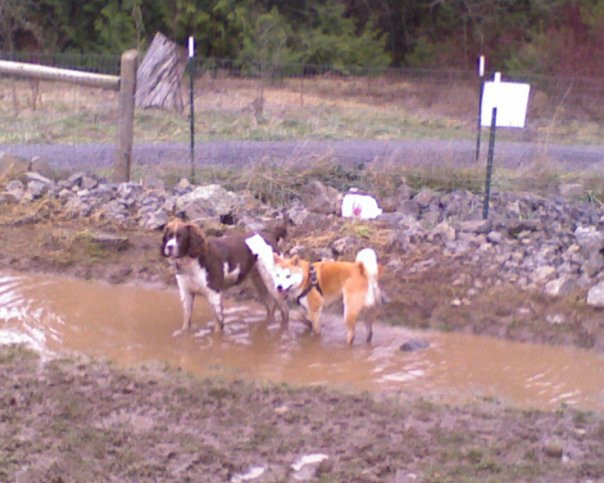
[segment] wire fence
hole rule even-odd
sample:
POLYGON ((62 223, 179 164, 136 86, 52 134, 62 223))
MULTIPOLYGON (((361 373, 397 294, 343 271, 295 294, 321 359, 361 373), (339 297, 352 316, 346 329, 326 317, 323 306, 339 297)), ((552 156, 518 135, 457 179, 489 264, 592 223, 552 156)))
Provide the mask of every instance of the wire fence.
MULTIPOLYGON (((443 114, 448 114, 454 104, 459 104, 459 90, 473 89, 477 82, 476 73, 470 70, 450 69, 375 68, 359 66, 338 66, 307 64, 264 64, 231 59, 197 58, 195 62, 195 71, 199 79, 259 81, 270 87, 298 82, 297 86, 302 104, 306 93, 316 91, 314 84, 323 84, 323 91, 328 91, 326 79, 337 85, 338 96, 366 96, 382 99, 389 102, 415 95, 422 104, 442 104, 443 114), (445 89, 446 93, 438 94, 439 89, 445 89), (447 103, 445 97, 452 97, 447 103)), ((598 122, 604 122, 604 78, 555 77, 518 72, 504 74, 503 79, 529 83, 532 87, 529 118, 538 119, 555 115, 559 118, 598 122)), ((114 75, 119 74, 120 55, 65 53, 12 53, 0 52, 1 59, 114 75)), ((471 99, 461 96, 465 104, 471 104, 471 99)), ((215 86, 217 82, 205 82, 206 85, 215 86)), ((454 114, 465 112, 454 109, 454 114)), ((485 78, 493 78, 490 72, 485 78)))
MULTIPOLYGON (((476 135, 479 80, 475 71, 457 69, 419 69, 399 68, 377 69, 359 67, 298 64, 278 65, 246 63, 231 59, 199 59, 195 59, 195 135, 198 142, 221 140, 394 140, 405 139, 472 140, 476 135)), ((0 76, 0 146, 20 144, 114 143, 117 138, 117 93, 55 82, 21 80, 0 76)), ((503 73, 502 80, 528 82, 531 86, 526 129, 502 131, 501 136, 510 140, 540 145, 546 153, 549 145, 561 144, 588 144, 599 146, 604 138, 604 78, 554 77, 520 73, 503 73)), ((185 108, 183 112, 138 109, 135 116, 135 145, 155 141, 182 144, 185 160, 189 138, 188 79, 183 79, 182 94, 185 108)), ((119 55, 18 53, 9 54, 0 52, 1 59, 109 74, 119 74, 119 55)), ((444 143, 442 158, 449 154, 444 143)))

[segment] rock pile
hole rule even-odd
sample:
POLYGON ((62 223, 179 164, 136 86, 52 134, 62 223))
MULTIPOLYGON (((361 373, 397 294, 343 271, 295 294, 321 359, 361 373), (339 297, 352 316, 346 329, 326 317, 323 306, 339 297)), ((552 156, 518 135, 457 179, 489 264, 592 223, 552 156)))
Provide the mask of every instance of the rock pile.
MULTIPOLYGON (((479 291, 485 283, 511 283, 528 290, 539 290, 552 297, 563 295, 575 290, 585 291, 587 304, 604 308, 604 209, 594 203, 574 201, 561 197, 544 197, 528 193, 495 193, 491 202, 489 220, 482 220, 482 196, 464 190, 442 193, 426 188, 416 191, 403 184, 395 196, 380 201, 385 212, 376 219, 364 223, 376 223, 390 231, 389 249, 404 252, 413 247, 426 245, 442 255, 478 267, 482 277, 474 279, 472 291, 479 291)), ((148 230, 158 230, 174 215, 184 215, 193 220, 214 219, 226 224, 235 224, 251 229, 258 229, 267 218, 274 217, 277 210, 260 202, 247 192, 232 193, 217 185, 195 186, 183 179, 172 189, 166 189, 162 183, 152 179, 118 184, 106 182, 80 171, 60 181, 31 170, 31 163, 19 162, 20 171, 13 173, 0 160, 0 169, 6 181, 0 193, 0 206, 10 204, 26 204, 46 197, 59 203, 64 216, 75 218, 92 216, 125 224, 135 224, 148 230)), ((323 219, 337 217, 342 194, 314 180, 308 187, 313 193, 310 203, 306 192, 286 210, 295 225, 316 224, 323 219)), ((331 253, 345 253, 347 245, 356 241, 350 237, 334 241, 331 253)), ((414 265, 411 270, 422 271, 436 261, 427 259, 414 265)), ((390 262, 396 266, 396 256, 390 262)))

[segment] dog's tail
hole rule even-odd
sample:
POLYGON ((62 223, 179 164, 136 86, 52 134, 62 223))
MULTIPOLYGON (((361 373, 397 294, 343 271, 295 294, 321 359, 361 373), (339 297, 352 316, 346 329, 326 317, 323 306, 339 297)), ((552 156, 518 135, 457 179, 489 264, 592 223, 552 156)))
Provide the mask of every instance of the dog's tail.
POLYGON ((361 264, 364 273, 368 281, 368 289, 365 300, 365 307, 371 307, 381 302, 382 298, 378 283, 378 279, 380 272, 380 268, 377 261, 377 254, 372 248, 364 248, 356 255, 356 262, 361 264))

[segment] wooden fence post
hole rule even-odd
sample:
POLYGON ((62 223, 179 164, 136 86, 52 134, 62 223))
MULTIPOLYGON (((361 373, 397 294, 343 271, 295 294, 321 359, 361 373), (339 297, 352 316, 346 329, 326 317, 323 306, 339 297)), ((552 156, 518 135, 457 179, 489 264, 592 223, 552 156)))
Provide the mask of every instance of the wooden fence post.
POLYGON ((138 57, 138 51, 133 49, 123 53, 121 58, 120 77, 119 108, 118 135, 118 145, 116 158, 114 166, 113 179, 116 182, 125 182, 130 180, 131 163, 133 140, 133 131, 136 87, 136 73, 138 57))

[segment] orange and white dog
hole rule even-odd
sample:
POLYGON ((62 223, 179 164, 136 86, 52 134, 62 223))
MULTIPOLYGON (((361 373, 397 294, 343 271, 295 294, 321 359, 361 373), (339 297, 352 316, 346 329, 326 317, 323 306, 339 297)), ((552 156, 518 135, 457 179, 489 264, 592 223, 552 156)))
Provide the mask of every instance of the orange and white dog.
MULTIPOLYGON (((297 255, 292 258, 285 258, 275 254, 274 258, 273 277, 277 291, 287 298, 293 299, 305 308, 313 332, 318 335, 320 331, 320 318, 324 306, 343 298, 344 308, 344 318, 347 329, 347 344, 352 345, 355 335, 355 325, 362 310, 379 304, 382 298, 378 282, 383 267, 378 265, 376 252, 372 249, 366 248, 357 253, 356 262, 334 261, 324 261, 312 263, 300 259, 297 255)), ((367 332, 367 343, 372 339, 372 319, 365 321, 367 332)))

